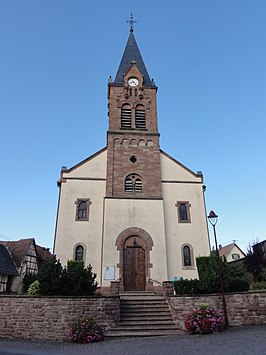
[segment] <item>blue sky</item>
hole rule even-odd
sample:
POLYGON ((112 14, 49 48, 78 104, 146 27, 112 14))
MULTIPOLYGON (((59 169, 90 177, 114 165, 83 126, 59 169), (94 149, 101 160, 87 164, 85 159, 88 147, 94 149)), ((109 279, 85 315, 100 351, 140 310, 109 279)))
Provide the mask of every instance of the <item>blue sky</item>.
POLYGON ((52 248, 58 197, 57 182, 62 165, 71 167, 106 145, 107 115, 107 82, 109 75, 115 76, 129 33, 129 26, 126 22, 132 10, 136 21, 134 33, 148 71, 158 86, 158 111, 161 148, 193 171, 202 170, 205 178, 207 211, 214 210, 219 216, 217 230, 218 242, 224 245, 235 240, 244 251, 250 242, 266 239, 266 191, 265 187, 266 115, 266 23, 265 19, 266 5, 265 0, 225 0, 221 1, 205 0, 134 0, 93 1, 85 0, 0 0, 0 120, 1 124, 0 155, 1 172, 0 177, 0 240, 5 236, 14 240, 34 236, 38 244, 52 248))

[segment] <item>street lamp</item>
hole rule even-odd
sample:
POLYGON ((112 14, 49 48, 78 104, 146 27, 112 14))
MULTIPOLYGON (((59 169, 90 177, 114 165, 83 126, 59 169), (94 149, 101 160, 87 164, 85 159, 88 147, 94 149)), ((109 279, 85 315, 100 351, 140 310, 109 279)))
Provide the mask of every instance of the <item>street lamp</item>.
POLYGON ((221 261, 219 253, 218 245, 217 243, 216 230, 215 226, 216 226, 218 219, 218 217, 212 209, 209 214, 208 219, 211 224, 213 227, 214 237, 215 241, 216 253, 217 261, 217 265, 220 281, 221 291, 221 295, 223 307, 224 314, 225 320, 225 328, 229 327, 228 326, 228 318, 227 314, 226 303, 224 293, 224 282, 223 273, 221 267, 221 261))

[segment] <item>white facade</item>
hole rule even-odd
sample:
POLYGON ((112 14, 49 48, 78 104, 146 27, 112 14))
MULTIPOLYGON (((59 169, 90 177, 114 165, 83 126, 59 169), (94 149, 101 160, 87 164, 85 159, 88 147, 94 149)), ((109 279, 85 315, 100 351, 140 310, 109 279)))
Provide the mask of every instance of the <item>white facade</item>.
POLYGON ((54 252, 64 266, 71 259, 75 258, 75 246, 80 245, 84 246, 84 259, 86 266, 90 263, 93 267, 93 271, 97 273, 99 285, 108 286, 111 280, 116 280, 120 278, 123 272, 119 266, 120 261, 120 252, 117 247, 117 239, 122 232, 129 229, 129 235, 134 228, 143 230, 151 237, 153 245, 150 252, 150 266, 147 279, 161 282, 171 280, 175 277, 194 278, 198 277, 195 257, 209 255, 210 249, 204 201, 203 183, 201 174, 195 174, 165 153, 161 151, 161 168, 163 199, 106 198, 106 172, 107 156, 105 148, 83 162, 61 174, 61 183, 54 252), (79 199, 90 199, 89 220, 81 221, 75 219, 77 206, 75 202, 79 199), (187 201, 189 205, 190 222, 186 223, 178 222, 177 201, 187 201), (183 245, 189 245, 191 249, 192 265, 184 266, 183 251, 183 245), (106 267, 114 271, 109 280, 105 280, 106 267))
POLYGON ((160 150, 157 111, 157 88, 154 81, 150 79, 131 28, 128 40, 115 79, 108 82, 108 107, 109 125, 107 133, 107 147, 70 169, 61 169, 60 194, 57 219, 54 252, 64 265, 70 259, 83 260, 86 265, 91 264, 98 277, 97 281, 101 287, 109 287, 110 281, 119 280, 120 290, 150 290, 162 282, 180 277, 187 278, 194 278, 198 276, 196 268, 196 257, 209 255, 210 249, 204 198, 203 176, 200 172, 196 174, 160 150))

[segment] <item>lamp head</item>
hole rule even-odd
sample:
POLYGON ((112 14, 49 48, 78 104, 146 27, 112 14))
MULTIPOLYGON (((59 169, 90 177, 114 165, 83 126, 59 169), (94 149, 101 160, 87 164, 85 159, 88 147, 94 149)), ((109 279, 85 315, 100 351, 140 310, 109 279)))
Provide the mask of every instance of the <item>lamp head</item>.
POLYGON ((208 217, 209 222, 214 226, 215 226, 218 220, 218 214, 217 216, 213 210, 211 210, 208 217))

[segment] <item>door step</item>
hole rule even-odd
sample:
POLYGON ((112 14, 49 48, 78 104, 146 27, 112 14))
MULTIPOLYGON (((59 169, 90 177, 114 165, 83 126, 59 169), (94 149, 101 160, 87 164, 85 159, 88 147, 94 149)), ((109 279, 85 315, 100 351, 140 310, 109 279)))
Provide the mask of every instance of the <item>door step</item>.
POLYGON ((153 292, 123 292, 120 296, 120 321, 106 333, 106 337, 126 337, 157 336, 161 336, 177 334, 180 332, 173 321, 169 307, 164 297, 153 292))

